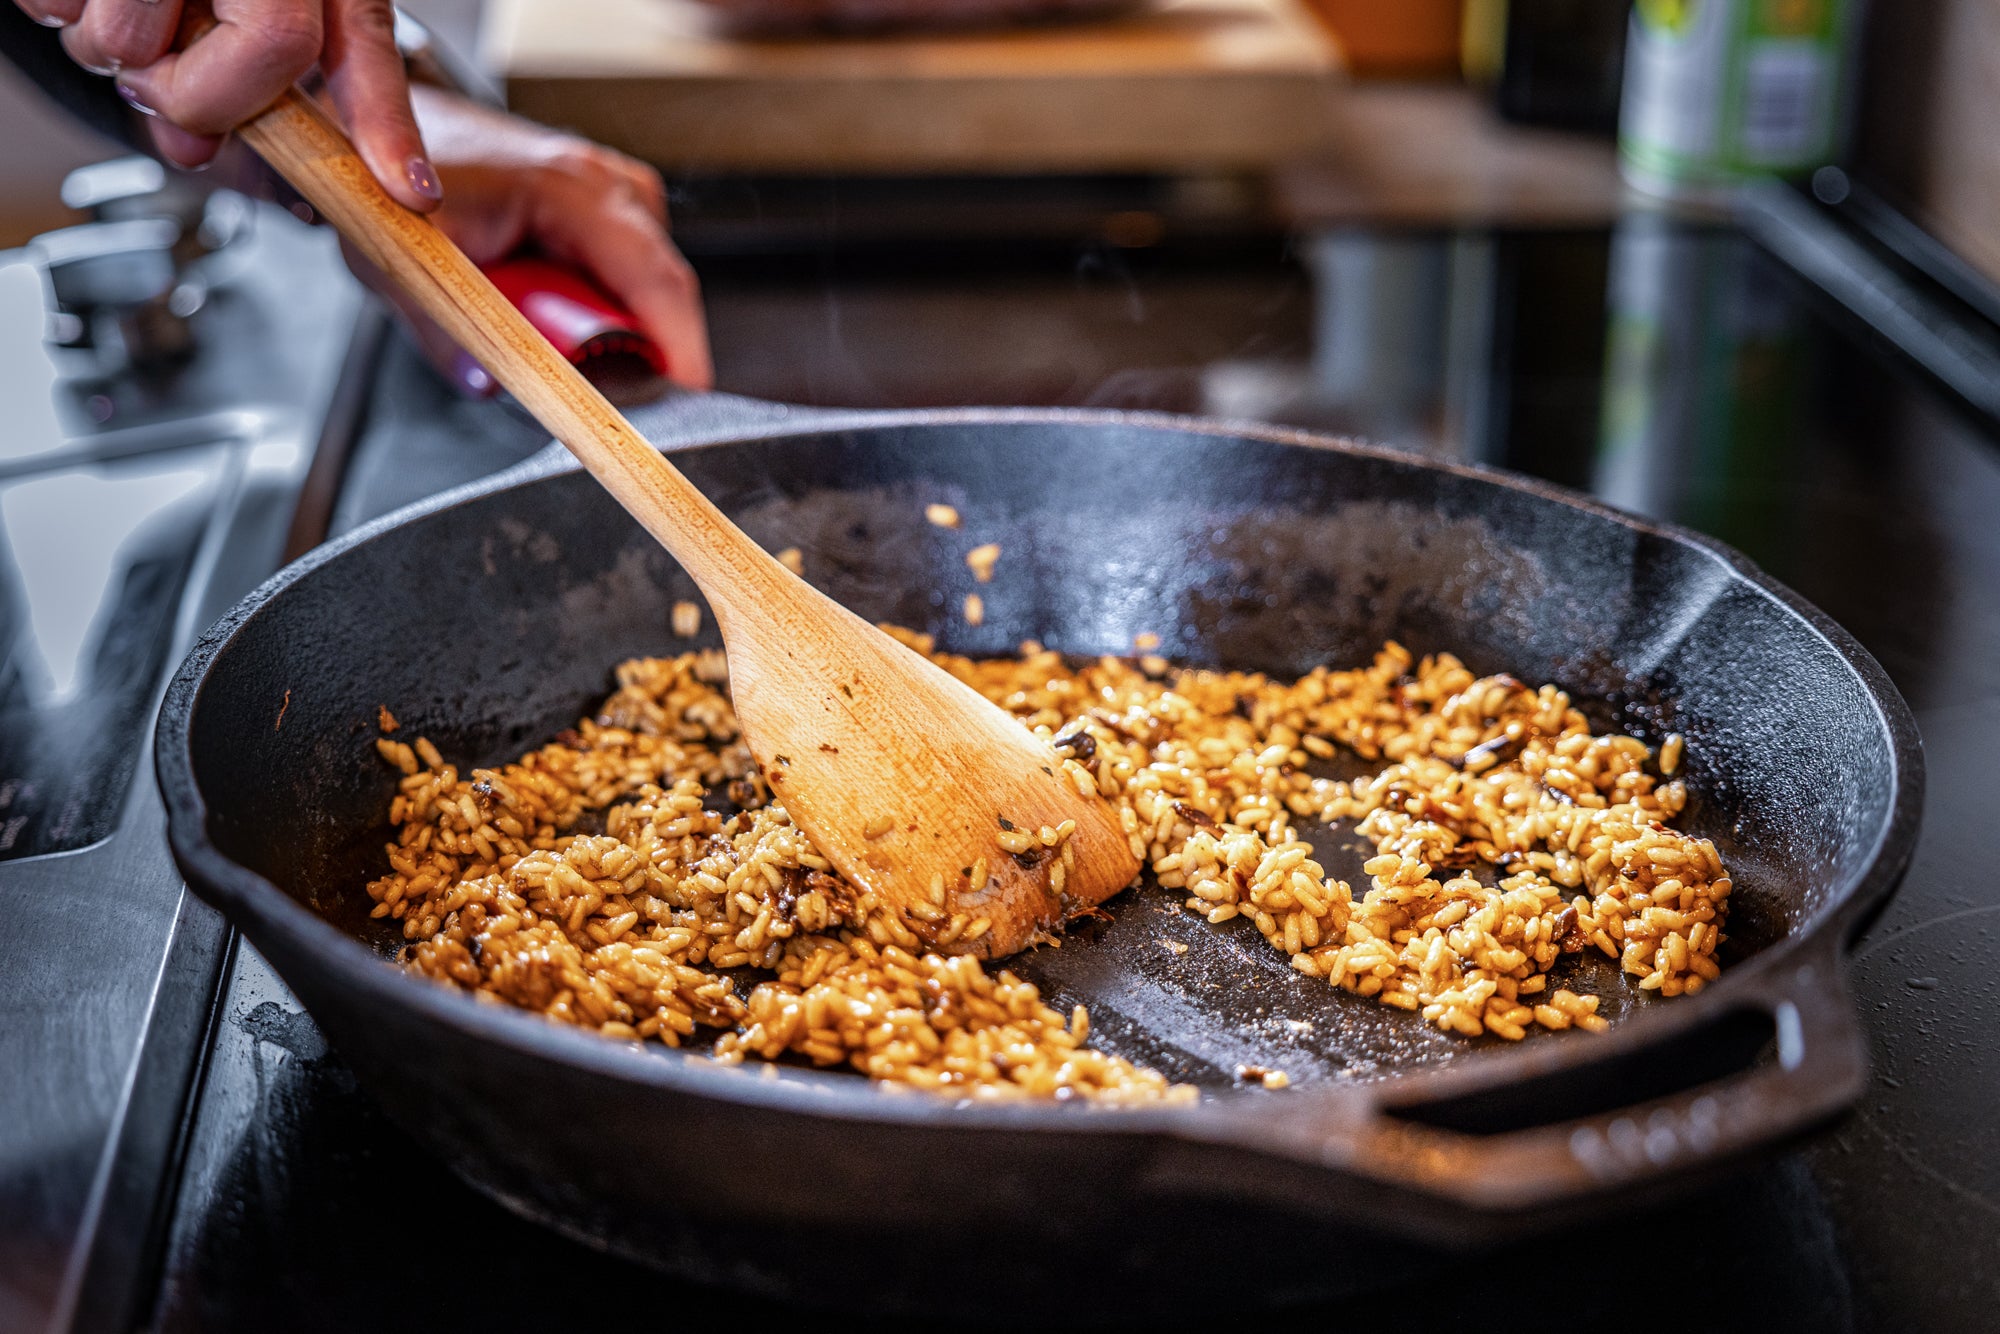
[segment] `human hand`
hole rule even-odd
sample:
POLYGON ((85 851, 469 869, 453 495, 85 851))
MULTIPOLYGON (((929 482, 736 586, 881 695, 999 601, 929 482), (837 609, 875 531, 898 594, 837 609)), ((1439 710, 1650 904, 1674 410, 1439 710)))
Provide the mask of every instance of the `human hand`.
MULTIPOLYGON (((454 93, 418 85, 413 91, 417 116, 446 194, 433 220, 476 264, 487 264, 529 247, 583 271, 631 311, 640 329, 665 352, 670 379, 686 387, 705 390, 713 384, 710 353, 696 276, 667 235, 664 183, 651 167, 605 147, 469 101, 454 93)), ((449 369, 463 356, 435 324, 422 316, 393 283, 350 251, 349 266, 402 312, 432 360, 449 369)))
POLYGON ((395 42, 392 0, 212 0, 206 7, 182 0, 16 0, 25 13, 45 24, 62 28, 64 45, 76 62, 97 73, 116 76, 121 96, 150 117, 151 138, 162 157, 188 168, 208 163, 226 133, 268 107, 283 91, 317 64, 324 76, 332 103, 370 171, 392 196, 409 208, 427 212, 437 206, 442 194, 411 110, 406 72, 395 42))

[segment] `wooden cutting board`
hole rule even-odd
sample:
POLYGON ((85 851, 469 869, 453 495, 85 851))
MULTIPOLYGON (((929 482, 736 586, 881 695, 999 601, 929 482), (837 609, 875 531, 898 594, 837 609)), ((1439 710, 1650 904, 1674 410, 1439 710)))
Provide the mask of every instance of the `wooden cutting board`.
POLYGON ((767 39, 736 36, 697 0, 497 0, 488 6, 481 44, 487 68, 504 81, 511 107, 533 118, 579 131, 661 166, 731 172, 802 173, 1064 172, 1257 170, 1313 152, 1326 144, 1329 100, 1342 66, 1336 45, 1296 0, 1167 0, 1119 18, 981 32, 767 39))

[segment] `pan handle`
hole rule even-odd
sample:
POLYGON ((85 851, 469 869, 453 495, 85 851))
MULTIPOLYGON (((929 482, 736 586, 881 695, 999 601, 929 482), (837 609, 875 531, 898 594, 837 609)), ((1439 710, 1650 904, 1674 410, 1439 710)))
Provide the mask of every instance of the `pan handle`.
MULTIPOLYGON (((1504 1122, 1496 1131, 1448 1128, 1433 1121, 1441 1107, 1490 1094, 1502 1085, 1449 1099, 1392 1105, 1359 1089, 1354 1096, 1318 1100, 1311 1111, 1284 1097, 1261 1099, 1258 1113, 1244 1118, 1242 1106, 1218 1109, 1215 1140, 1329 1167, 1474 1210, 1502 1214, 1606 1192, 1728 1160, 1813 1128, 1847 1108, 1865 1088, 1868 1049, 1842 975, 1839 943, 1836 939, 1758 978, 1732 1007, 1682 1037, 1697 1044, 1716 1035, 1719 1025, 1761 1015, 1769 1020, 1769 1051, 1749 1067, 1688 1088, 1585 1115, 1539 1123, 1504 1122)), ((1564 1062, 1539 1075, 1556 1101, 1565 1085, 1623 1061, 1645 1062, 1650 1048, 1610 1052, 1581 1063, 1564 1062)))

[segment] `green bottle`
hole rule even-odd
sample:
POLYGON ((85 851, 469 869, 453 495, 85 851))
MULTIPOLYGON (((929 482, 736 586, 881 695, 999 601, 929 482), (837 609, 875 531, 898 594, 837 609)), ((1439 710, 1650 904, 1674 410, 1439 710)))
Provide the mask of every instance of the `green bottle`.
POLYGON ((1670 197, 1716 197, 1754 177, 1802 175, 1837 158, 1845 135, 1850 38, 1858 7, 1850 0, 1636 0, 1629 28, 1620 123, 1621 161, 1626 180, 1645 191, 1670 197))

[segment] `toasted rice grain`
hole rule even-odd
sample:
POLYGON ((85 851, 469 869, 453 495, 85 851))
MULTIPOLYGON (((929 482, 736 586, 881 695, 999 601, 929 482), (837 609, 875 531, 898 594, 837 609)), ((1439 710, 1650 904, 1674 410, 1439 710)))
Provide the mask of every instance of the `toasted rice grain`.
MULTIPOLYGON (((1144 668, 1111 657, 1077 668, 1036 644, 1015 659, 934 658, 1029 726, 1065 740, 1064 774, 1113 802, 1156 882, 1214 924, 1244 917, 1302 973, 1463 1035, 1521 1040, 1529 1028, 1604 1030, 1598 997, 1549 986, 1562 956, 1593 947, 1618 960, 1640 988, 1671 997, 1714 980, 1731 882, 1712 844, 1671 829, 1686 791, 1647 772, 1654 755, 1632 738, 1594 735, 1560 690, 1472 674, 1448 654, 1417 660, 1392 642, 1364 669, 1315 671, 1289 684, 1250 674, 1144 668), (1293 823, 1350 821, 1376 848, 1363 895, 1325 873, 1293 823), (1312 777, 1305 764, 1340 748, 1383 767, 1348 783, 1312 777), (1464 873, 1475 862, 1498 869, 1491 887, 1464 873)), ((1125 1103, 1194 1096, 1155 1073, 1088 1047, 1088 1013, 1059 1014, 1018 976, 929 950, 982 938, 992 923, 952 910, 944 882, 906 919, 839 877, 771 797, 738 734, 719 650, 623 663, 616 693, 572 732, 511 764, 462 774, 427 740, 374 742, 399 773, 388 872, 368 886, 376 917, 400 923, 411 969, 570 1024, 677 1045, 711 1029, 720 1060, 794 1056, 961 1096, 1078 1096, 1125 1103), (742 811, 725 819, 703 801, 723 788, 742 811), (758 969, 746 994, 721 970, 758 969), (578 832, 599 811, 603 833, 578 832)), ((1069 858, 1064 827, 996 831, 996 854, 1057 846, 1069 858)), ((978 858, 968 880, 978 887, 991 863, 978 858)), ((928 637, 898 632, 912 646, 931 653, 928 637)))
POLYGON ((965 560, 979 583, 986 583, 992 580, 995 566, 1001 554, 1001 547, 996 543, 987 543, 976 547, 967 553, 965 560))

